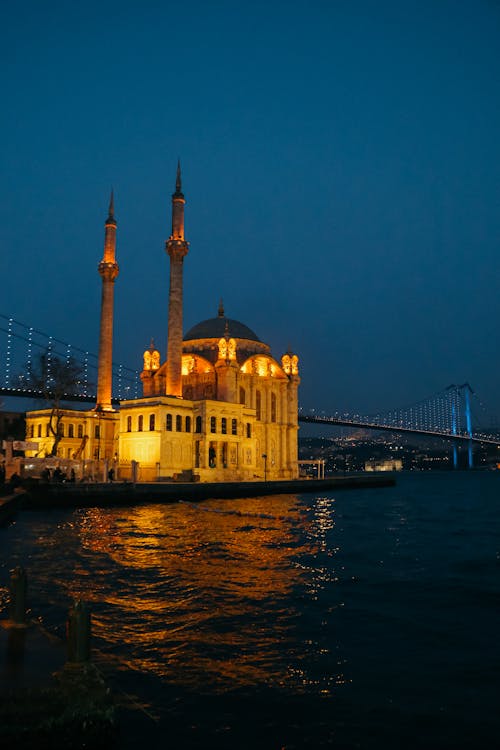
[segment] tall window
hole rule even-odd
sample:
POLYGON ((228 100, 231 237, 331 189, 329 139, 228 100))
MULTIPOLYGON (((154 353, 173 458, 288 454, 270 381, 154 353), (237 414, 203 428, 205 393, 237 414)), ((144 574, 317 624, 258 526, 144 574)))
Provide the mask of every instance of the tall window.
POLYGON ((247 438, 251 438, 251 423, 246 423, 246 436, 247 438))
POLYGON ((64 426, 63 422, 59 422, 58 429, 58 435, 62 437, 64 437, 64 426))
POLYGON ((73 438, 74 436, 74 426, 73 424, 69 424, 68 429, 68 436, 69 438, 73 438))
POLYGON ((210 419, 210 427, 211 433, 215 433, 216 431, 216 417, 214 416, 213 415, 210 419))
POLYGON ((231 424, 231 434, 233 435, 237 435, 237 419, 233 418, 231 424))
POLYGON ((95 425, 94 430, 94 437, 95 439, 99 439, 100 437, 100 425, 95 425))
POLYGON ((182 430, 182 416, 180 415, 176 415, 176 430, 177 432, 181 432, 182 430))
POLYGON ((202 431, 202 417, 200 416, 196 416, 195 427, 195 432, 197 433, 201 433, 202 431))
POLYGON ((127 432, 131 432, 132 430, 132 418, 133 417, 129 416, 127 418, 127 432))
POLYGON ((33 423, 30 427, 30 431, 29 435, 31 439, 32 438, 34 437, 34 427, 33 423))
POLYGON ((276 406, 277 402, 275 393, 271 393, 271 422, 276 422, 277 412, 276 406))
POLYGON ((46 437, 49 437, 50 435, 50 426, 49 421, 46 425, 46 437))
POLYGON ((42 432, 42 425, 40 424, 38 426, 37 435, 40 439, 42 432))
POLYGON ((221 433, 223 434, 227 434, 227 419, 223 417, 221 420, 221 433))
POLYGON ((244 388, 242 387, 240 387, 239 392, 239 403, 245 405, 246 401, 246 393, 244 388))
MULTIPOLYGON (((83 438, 83 425, 81 424, 79 424, 77 428, 77 437, 79 438, 83 438)), ((131 430, 131 426, 130 428, 129 432, 131 430)), ((131 420, 130 416, 128 419, 130 419, 131 420)))
POLYGON ((138 418, 138 431, 143 431, 143 415, 139 415, 138 418))
POLYGON ((172 414, 168 413, 166 416, 166 430, 168 431, 172 431, 172 414))
POLYGON ((261 420, 261 395, 260 391, 256 391, 256 416, 257 420, 261 420))
POLYGON ((185 421, 185 431, 187 432, 191 432, 191 418, 190 416, 186 416, 185 421))
POLYGON ((155 415, 153 414, 152 413, 149 417, 149 429, 150 431, 154 431, 155 429, 155 415))

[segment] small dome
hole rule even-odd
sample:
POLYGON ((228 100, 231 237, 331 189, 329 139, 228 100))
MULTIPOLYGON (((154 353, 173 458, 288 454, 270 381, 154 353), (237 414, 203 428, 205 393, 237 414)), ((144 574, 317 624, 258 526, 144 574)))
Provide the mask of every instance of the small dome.
POLYGON ((214 318, 203 321, 191 328, 184 336, 184 341, 200 339, 219 339, 228 333, 230 337, 255 341, 260 343, 260 339, 250 328, 238 321, 219 316, 214 318))

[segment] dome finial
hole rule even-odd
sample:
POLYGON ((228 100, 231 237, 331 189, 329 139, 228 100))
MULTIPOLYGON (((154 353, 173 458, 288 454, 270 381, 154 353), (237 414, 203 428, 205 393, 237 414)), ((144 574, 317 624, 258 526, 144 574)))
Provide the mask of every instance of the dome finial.
POLYGON ((218 310, 218 317, 220 318, 224 318, 225 316, 223 301, 222 296, 220 299, 218 310))

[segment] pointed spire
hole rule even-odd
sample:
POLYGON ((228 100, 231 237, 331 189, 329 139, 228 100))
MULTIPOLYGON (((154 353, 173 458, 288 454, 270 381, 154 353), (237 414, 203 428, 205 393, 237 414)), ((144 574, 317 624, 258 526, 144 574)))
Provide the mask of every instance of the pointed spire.
POLYGON ((110 199, 109 203, 108 216, 106 222, 109 223, 111 222, 116 224, 116 222, 114 214, 114 191, 112 187, 111 189, 110 199))
POLYGON ((180 159, 178 159, 177 171, 176 176, 176 194, 182 194, 181 172, 180 159))
POLYGON ((220 300, 218 310, 218 317, 220 318, 224 318, 225 316, 223 301, 223 300, 221 297, 220 300))

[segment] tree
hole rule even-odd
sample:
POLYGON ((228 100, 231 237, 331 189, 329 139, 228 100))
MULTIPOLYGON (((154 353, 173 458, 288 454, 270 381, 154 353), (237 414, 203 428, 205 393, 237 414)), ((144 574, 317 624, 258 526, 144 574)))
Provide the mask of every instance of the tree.
POLYGON ((80 385, 84 379, 83 367, 72 357, 62 359, 52 353, 44 352, 27 367, 24 376, 24 381, 30 389, 39 393, 51 410, 49 421, 49 433, 55 438, 49 455, 53 456, 57 455, 58 445, 62 438, 62 421, 64 414, 63 401, 78 391, 80 385))

